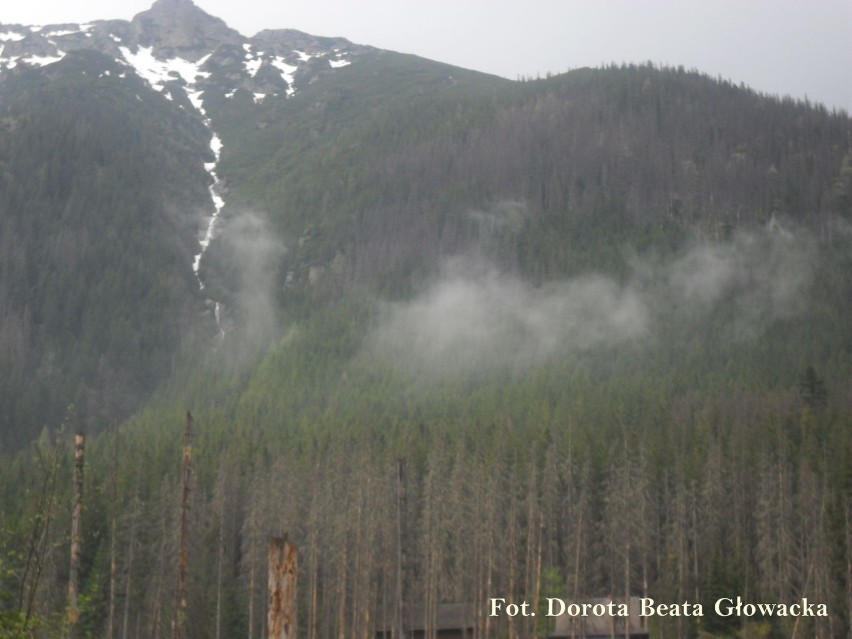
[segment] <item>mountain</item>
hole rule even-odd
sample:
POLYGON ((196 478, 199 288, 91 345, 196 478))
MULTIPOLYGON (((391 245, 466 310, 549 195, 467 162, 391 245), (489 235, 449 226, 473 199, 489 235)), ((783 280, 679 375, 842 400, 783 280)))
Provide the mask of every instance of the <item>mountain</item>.
POLYGON ((66 634, 65 603, 70 577, 71 429, 87 432, 84 532, 81 539, 79 635, 114 636, 119 617, 130 636, 159 636, 184 617, 188 636, 258 636, 262 629, 267 536, 287 532, 299 549, 299 632, 313 637, 369 636, 402 605, 422 612, 425 627, 435 629, 442 604, 474 602, 479 636, 536 636, 548 630, 534 618, 487 618, 485 602, 640 594, 664 603, 700 601, 705 617, 649 619, 652 636, 839 636, 848 625, 852 354, 852 119, 803 100, 779 99, 686 69, 626 64, 516 82, 390 51, 284 29, 243 36, 187 0, 160 0, 131 20, 42 26, 0 25, 0 635, 66 634), (185 616, 176 612, 181 430, 189 408, 195 421, 185 616), (745 618, 715 615, 715 600, 740 594, 756 601, 825 603, 828 616, 745 618))
POLYGON ((187 1, 161 0, 129 22, 113 21, 33 27, 9 25, 0 26, 0 106, 3 112, 2 162, 5 168, 3 210, 5 251, 2 278, 2 368, 6 372, 0 397, 3 446, 21 446, 44 426, 59 423, 71 404, 80 424, 95 431, 128 416, 203 339, 215 334, 216 305, 203 294, 197 271, 224 202, 220 196, 229 188, 217 177, 223 137, 231 136, 232 120, 241 126, 282 100, 366 57, 381 54, 338 38, 321 38, 289 30, 265 31, 247 39, 187 1))
POLYGON ((339 38, 320 38, 293 31, 264 31, 251 38, 246 38, 227 26, 223 21, 207 14, 189 0, 157 0, 150 9, 137 15, 129 22, 119 20, 97 21, 87 24, 67 24, 30 27, 19 25, 1 25, 3 47, 0 51, 0 68, 8 72, 21 66, 40 67, 62 59, 67 52, 96 50, 131 68, 154 88, 168 96, 179 87, 203 91, 219 87, 231 98, 238 89, 255 95, 257 101, 261 96, 295 92, 297 84, 310 82, 323 72, 349 64, 352 58, 370 50, 339 38))

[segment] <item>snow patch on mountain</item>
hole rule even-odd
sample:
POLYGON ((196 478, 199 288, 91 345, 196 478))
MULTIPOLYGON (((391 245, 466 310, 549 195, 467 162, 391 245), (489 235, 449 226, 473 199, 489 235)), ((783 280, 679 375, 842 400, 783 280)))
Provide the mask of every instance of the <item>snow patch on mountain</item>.
POLYGON ((33 55, 27 56, 17 56, 3 57, 4 46, 0 50, 0 69, 13 69, 17 66, 19 62, 30 66, 41 67, 60 61, 65 56, 64 52, 58 51, 58 55, 50 56, 33 55))
MULTIPOLYGON (((256 78, 261 69, 266 65, 276 68, 281 78, 287 84, 286 95, 290 98, 295 92, 294 84, 296 72, 300 69, 299 65, 289 64, 283 55, 271 55, 262 51, 252 54, 250 45, 245 44, 244 48, 246 52, 243 64, 245 70, 251 78, 256 78)), ((265 98, 268 93, 260 92, 254 92, 256 103, 265 98)), ((299 62, 310 60, 311 56, 298 51, 299 62)))
POLYGON ((295 74, 299 67, 287 64, 285 60, 282 56, 277 56, 271 60, 270 64, 279 70, 282 78, 288 85, 287 95, 292 96, 295 92, 294 86, 295 74))
POLYGON ((28 65, 42 67, 62 60, 65 54, 64 52, 58 50, 56 56, 43 56, 35 55, 19 58, 20 61, 28 65))
POLYGON ((0 41, 4 42, 13 41, 13 42, 22 40, 26 37, 25 35, 15 31, 8 31, 4 32, 0 32, 0 41))
POLYGON ((247 53, 245 57, 247 58, 244 62, 244 67, 246 71, 251 77, 255 77, 263 64, 263 60, 260 58, 252 58, 251 53, 247 53))
POLYGON ((148 81, 153 88, 161 92, 164 90, 166 83, 181 79, 190 87, 194 86, 199 78, 206 79, 211 74, 200 70, 209 57, 209 54, 196 62, 191 62, 177 57, 164 60, 156 58, 153 53, 153 47, 139 47, 136 53, 123 46, 118 48, 124 58, 134 69, 139 76, 148 81))
POLYGON ((42 33, 43 36, 48 38, 59 37, 82 33, 87 33, 94 28, 94 24, 87 23, 87 24, 74 25, 76 29, 57 29, 42 33))

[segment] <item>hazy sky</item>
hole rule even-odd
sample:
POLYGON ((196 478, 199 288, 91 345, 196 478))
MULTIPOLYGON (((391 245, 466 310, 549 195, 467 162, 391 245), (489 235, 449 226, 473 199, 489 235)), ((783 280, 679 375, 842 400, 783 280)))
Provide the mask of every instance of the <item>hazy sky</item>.
MULTIPOLYGON (((652 62, 681 65, 748 85, 763 92, 809 99, 852 112, 852 0, 531 0, 510 2, 501 0, 281 0, 196 0, 196 4, 247 36, 265 28, 293 28, 317 35, 342 36, 355 42, 418 55, 510 78, 558 73, 582 66, 597 66, 611 62, 652 62)), ((4 0, 0 13, 1 23, 43 24, 104 18, 128 19, 150 6, 152 0, 4 0)))

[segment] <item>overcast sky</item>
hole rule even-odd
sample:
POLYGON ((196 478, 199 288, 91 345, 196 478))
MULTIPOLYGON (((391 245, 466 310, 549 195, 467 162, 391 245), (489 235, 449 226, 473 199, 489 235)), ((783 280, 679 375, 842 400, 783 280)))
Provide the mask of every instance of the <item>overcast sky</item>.
MULTIPOLYGON (((196 4, 247 36, 265 28, 293 28, 317 35, 346 37, 356 43, 405 52, 511 78, 541 75, 612 62, 653 62, 684 66, 750 86, 758 91, 809 99, 852 112, 852 0, 524 0, 423 0, 196 0, 196 4)), ((0 8, 0 23, 43 24, 113 18, 128 19, 149 7, 153 0, 4 0, 0 8)))

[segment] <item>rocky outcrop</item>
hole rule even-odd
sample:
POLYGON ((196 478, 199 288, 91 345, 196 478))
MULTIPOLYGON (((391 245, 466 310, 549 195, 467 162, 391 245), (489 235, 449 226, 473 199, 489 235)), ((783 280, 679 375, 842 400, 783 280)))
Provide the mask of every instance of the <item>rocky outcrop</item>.
POLYGON ((189 0, 157 0, 150 9, 135 16, 130 23, 130 44, 153 48, 154 55, 159 58, 171 58, 178 57, 191 61, 196 61, 220 45, 241 43, 244 39, 237 31, 232 29, 222 20, 206 13, 189 0))

